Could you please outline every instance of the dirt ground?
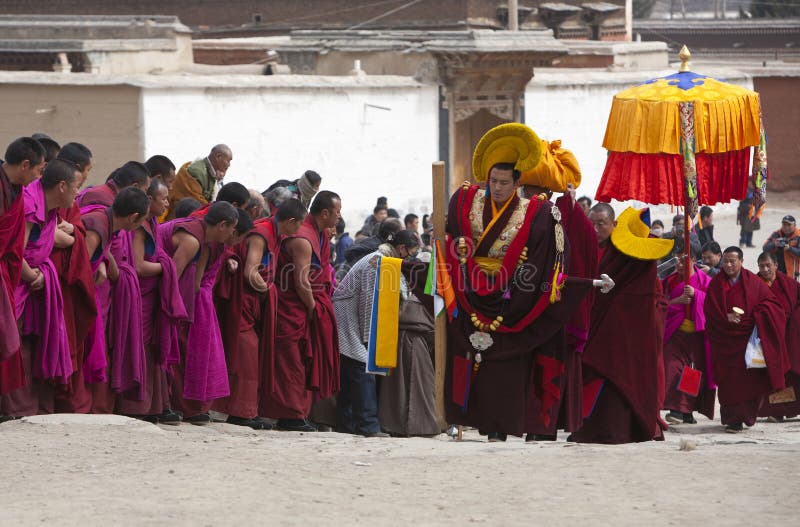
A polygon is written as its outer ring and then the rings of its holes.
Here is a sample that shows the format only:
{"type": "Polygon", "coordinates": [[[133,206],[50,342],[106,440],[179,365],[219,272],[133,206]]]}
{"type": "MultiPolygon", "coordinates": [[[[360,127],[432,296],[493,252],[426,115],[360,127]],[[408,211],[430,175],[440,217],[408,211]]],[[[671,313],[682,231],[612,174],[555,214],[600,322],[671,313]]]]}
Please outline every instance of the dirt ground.
{"type": "MultiPolygon", "coordinates": [[[[515,437],[504,443],[490,443],[470,430],[459,444],[442,435],[435,438],[371,439],[332,433],[305,434],[255,431],[226,424],[157,426],[119,416],[56,415],[27,418],[0,425],[0,525],[179,525],[200,526],[265,524],[292,525],[396,524],[593,525],[796,525],[798,510],[797,484],[800,473],[800,419],[778,424],[761,421],[737,436],[724,433],[720,424],[700,417],[697,425],[676,425],[667,433],[666,441],[616,446],[577,445],[565,442],[564,433],[557,442],[526,443],[515,437]]],[[[773,195],[753,241],[760,246],[785,213],[800,215],[798,195],[773,195]]],[[[716,237],[723,246],[739,243],[734,207],[726,207],[715,213],[716,237]]],[[[754,270],[758,249],[745,250],[746,265],[754,270]]],[[[652,217],[672,218],[668,210],[652,217]]]]}
{"type": "Polygon", "coordinates": [[[231,525],[270,524],[289,525],[400,524],[449,525],[471,523],[502,525],[753,525],[792,525],[797,519],[797,479],[800,472],[800,419],[779,424],[762,422],[738,435],[724,434],[720,424],[700,417],[698,424],[673,426],[665,441],[616,446],[576,445],[565,441],[528,443],[514,437],[505,443],[490,443],[470,430],[459,444],[442,435],[435,438],[371,439],[333,433],[308,434],[256,431],[225,424],[157,426],[119,416],[54,415],[26,418],[0,425],[0,500],[3,525],[231,525]]]}

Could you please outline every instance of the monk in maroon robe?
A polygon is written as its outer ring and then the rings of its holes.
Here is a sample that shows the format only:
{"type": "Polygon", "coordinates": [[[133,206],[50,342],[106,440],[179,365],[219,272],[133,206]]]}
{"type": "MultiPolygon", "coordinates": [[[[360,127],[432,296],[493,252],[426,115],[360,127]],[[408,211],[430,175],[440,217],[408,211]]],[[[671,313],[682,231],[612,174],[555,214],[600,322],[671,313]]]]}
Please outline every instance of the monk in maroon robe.
{"type": "Polygon", "coordinates": [[[729,433],[736,433],[743,430],[743,425],[752,426],[755,422],[760,409],[768,395],[785,387],[785,376],[790,367],[785,345],[786,314],[781,304],[765,282],[756,275],[742,267],[743,257],[741,249],[737,247],[730,247],[723,252],[722,267],[723,272],[714,277],[709,287],[704,308],[706,319],[706,330],[711,346],[713,375],[718,387],[718,394],[721,410],[721,421],[729,433]],[[766,367],[748,368],[745,356],[753,331],[757,330],[766,367]]]}
{"type": "Polygon", "coordinates": [[[24,248],[25,214],[22,187],[30,183],[40,176],[45,164],[45,149],[34,139],[25,137],[14,141],[8,146],[4,158],[6,163],[0,166],[0,395],[17,389],[25,384],[25,377],[20,350],[20,343],[15,306],[14,291],[20,281],[24,248]]]}
{"type": "MultiPolygon", "coordinates": [[[[86,353],[85,343],[89,330],[94,326],[97,313],[93,275],[85,241],[86,230],[81,219],[79,206],[76,202],[71,208],[58,209],[59,220],[55,247],[50,257],[59,277],[64,305],[64,319],[69,340],[70,350],[74,371],[67,384],[56,391],[55,411],[62,413],[89,413],[92,403],[90,389],[86,386],[83,375],[83,369],[86,353]]],[[[84,184],[93,166],[91,150],[79,143],[68,143],[60,149],[57,158],[75,163],[81,173],[80,187],[84,184]]]]}
{"type": "Polygon", "coordinates": [[[299,200],[289,200],[280,205],[273,217],[258,220],[244,243],[232,249],[231,256],[239,262],[237,271],[233,273],[221,273],[215,288],[215,301],[225,346],[231,394],[228,398],[220,399],[215,406],[219,411],[228,414],[227,422],[256,429],[267,429],[272,427],[267,421],[257,419],[263,400],[259,394],[281,380],[264,379],[265,353],[271,353],[275,344],[275,326],[277,295],[274,280],[280,237],[295,235],[307,214],[299,200]]]}
{"type": "Polygon", "coordinates": [[[659,308],[661,290],[656,271],[656,260],[670,252],[672,244],[664,240],[650,240],[633,234],[629,224],[644,225],[638,211],[628,209],[617,226],[613,209],[608,204],[599,203],[591,209],[589,218],[594,223],[600,250],[599,272],[610,275],[616,284],[609,294],[596,296],[592,310],[588,341],[583,355],[584,409],[585,420],[581,429],[571,435],[571,439],[578,442],[615,444],[663,439],[660,418],[661,403],[663,399],[663,380],[661,348],[663,325],[659,308]],[[638,253],[638,247],[649,251],[638,253]]]}
{"type": "Polygon", "coordinates": [[[75,204],[70,209],[59,209],[60,229],[65,222],[69,225],[70,233],[65,235],[72,237],[72,244],[64,248],[55,247],[51,255],[51,259],[59,277],[64,305],[64,318],[69,341],[74,370],[68,384],[57,391],[56,398],[56,411],[68,413],[88,413],[91,408],[91,391],[86,387],[82,371],[85,358],[85,340],[91,327],[94,325],[97,314],[94,283],[90,262],[86,247],[85,237],[86,229],[81,218],[79,205],[75,204]]]}
{"type": "Polygon", "coordinates": [[[339,356],[337,328],[330,293],[332,276],[329,270],[330,252],[329,230],[335,226],[340,216],[341,204],[339,196],[329,191],[321,191],[315,198],[308,215],[295,235],[284,240],[279,253],[275,279],[278,290],[278,305],[275,344],[265,359],[268,378],[274,379],[270,390],[262,395],[266,417],[278,419],[278,427],[284,430],[303,431],[316,431],[316,427],[308,420],[313,398],[327,399],[339,391],[339,356]]]}
{"type": "Polygon", "coordinates": [[[666,343],[663,355],[665,378],[665,395],[663,408],[668,410],[667,422],[673,424],[695,424],[693,412],[698,411],[710,419],[714,419],[716,395],[716,387],[711,378],[710,355],[710,346],[705,334],[706,319],[703,308],[711,277],[694,267],[687,287],[684,276],[683,262],[678,265],[676,273],[664,280],[664,289],[668,297],[669,306],[666,319],[664,339],[666,343]]]}
{"type": "Polygon", "coordinates": [[[759,417],[768,417],[772,420],[779,421],[786,417],[792,417],[800,414],[800,364],[800,284],[789,276],[778,271],[777,261],[774,253],[764,252],[759,257],[758,262],[760,278],[765,281],[775,295],[782,306],[787,317],[786,336],[786,347],[790,365],[790,369],[786,376],[786,389],[769,395],[766,402],[759,413],[759,417]]]}

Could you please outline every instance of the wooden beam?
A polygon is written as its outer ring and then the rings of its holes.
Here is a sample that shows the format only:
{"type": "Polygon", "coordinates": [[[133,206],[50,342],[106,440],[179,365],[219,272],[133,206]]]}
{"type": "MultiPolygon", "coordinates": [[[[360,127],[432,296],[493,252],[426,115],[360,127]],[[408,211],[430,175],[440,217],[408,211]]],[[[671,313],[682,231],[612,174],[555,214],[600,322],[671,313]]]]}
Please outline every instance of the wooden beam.
{"type": "MultiPolygon", "coordinates": [[[[445,414],[445,395],[444,391],[446,363],[446,316],[435,317],[435,386],[437,419],[440,427],[443,431],[447,425],[445,414]]],[[[432,208],[433,238],[441,240],[440,245],[444,248],[445,236],[446,210],[449,194],[446,187],[445,164],[442,160],[432,163],[432,208]]]]}

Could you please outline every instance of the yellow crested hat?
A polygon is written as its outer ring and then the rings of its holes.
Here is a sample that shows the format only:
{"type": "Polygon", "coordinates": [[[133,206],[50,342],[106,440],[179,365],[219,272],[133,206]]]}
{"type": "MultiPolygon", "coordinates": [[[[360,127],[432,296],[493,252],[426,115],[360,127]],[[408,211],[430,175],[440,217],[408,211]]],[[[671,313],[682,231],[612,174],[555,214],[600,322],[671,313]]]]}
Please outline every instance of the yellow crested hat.
{"type": "Polygon", "coordinates": [[[487,180],[489,172],[494,165],[500,163],[513,163],[517,171],[524,172],[533,168],[539,163],[542,155],[542,140],[528,127],[519,123],[506,123],[491,129],[481,138],[476,147],[473,155],[472,164],[473,176],[476,181],[483,182],[487,180]]]}
{"type": "Polygon", "coordinates": [[[623,211],[617,219],[617,224],[611,235],[611,242],[619,251],[626,255],[639,260],[657,260],[666,256],[673,250],[674,240],[658,238],[649,238],[650,228],[643,219],[643,215],[649,216],[649,209],[646,208],[640,211],[630,207],[623,211]]]}
{"type": "Polygon", "coordinates": [[[540,162],[531,170],[522,173],[520,180],[520,185],[533,185],[546,188],[556,192],[565,192],[568,184],[572,184],[575,189],[581,184],[581,171],[577,160],[572,152],[561,147],[561,140],[549,142],[542,140],[542,154],[540,162]]]}

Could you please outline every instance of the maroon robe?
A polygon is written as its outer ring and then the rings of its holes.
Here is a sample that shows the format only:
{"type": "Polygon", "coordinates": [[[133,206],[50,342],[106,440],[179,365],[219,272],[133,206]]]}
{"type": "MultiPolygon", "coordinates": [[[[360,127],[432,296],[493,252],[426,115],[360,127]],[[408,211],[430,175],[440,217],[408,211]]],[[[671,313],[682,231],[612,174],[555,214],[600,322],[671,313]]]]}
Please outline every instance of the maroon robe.
{"type": "Polygon", "coordinates": [[[337,328],[330,295],[331,275],[327,264],[330,260],[330,241],[328,236],[318,230],[313,216],[309,214],[294,238],[302,238],[310,244],[312,251],[309,279],[316,304],[316,312],[309,318],[306,307],[297,292],[293,261],[284,248],[279,252],[276,273],[276,284],[278,288],[278,303],[275,338],[276,345],[265,361],[275,366],[271,373],[275,381],[272,390],[262,396],[263,406],[267,417],[282,419],[303,419],[308,417],[311,408],[312,396],[325,400],[339,391],[339,356],[337,328]]]}
{"type": "MultiPolygon", "coordinates": [[[[663,359],[665,377],[665,396],[662,408],[683,413],[698,411],[710,419],[714,419],[716,392],[715,386],[710,381],[710,347],[705,334],[705,316],[703,310],[708,286],[712,278],[696,268],[690,279],[689,285],[694,288],[694,296],[690,306],[688,319],[693,322],[694,331],[688,332],[679,328],[687,316],[686,304],[669,304],[666,323],[663,359]],[[696,396],[679,389],[679,384],[685,368],[692,368],[702,372],[699,391],[696,396]]],[[[676,274],[665,280],[664,288],[670,300],[679,297],[683,294],[685,283],[683,276],[676,274]]]]}
{"type": "Polygon", "coordinates": [[[785,388],[785,375],[789,368],[785,343],[786,315],[780,303],[765,282],[752,272],[742,268],[739,279],[732,286],[725,273],[720,273],[713,278],[709,287],[705,304],[706,330],[711,345],[713,376],[718,388],[722,424],[745,424],[752,426],[765,399],[771,392],[785,388]],[[767,367],[760,369],[746,369],[745,351],[754,327],[758,330],[767,367]],[[727,316],[735,306],[745,310],[740,323],[729,322],[727,316]]]}
{"type": "MultiPolygon", "coordinates": [[[[588,337],[589,319],[594,296],[594,292],[590,290],[566,326],[566,340],[563,352],[564,373],[558,379],[561,396],[559,403],[552,406],[548,416],[550,421],[546,426],[541,416],[541,399],[537,394],[538,390],[534,389],[529,392],[529,407],[526,431],[536,434],[555,435],[558,428],[571,432],[578,430],[583,423],[582,408],[582,365],[581,356],[588,337]]],[[[569,276],[593,279],[597,277],[598,262],[597,239],[594,228],[581,207],[573,203],[569,197],[563,195],[555,201],[561,214],[563,227],[570,243],[569,276]]]]}
{"type": "Polygon", "coordinates": [[[583,356],[584,386],[588,388],[603,383],[591,414],[585,420],[582,428],[573,434],[573,439],[578,442],[616,444],[662,439],[660,423],[660,405],[663,399],[663,368],[661,354],[661,343],[663,339],[663,323],[659,309],[661,290],[656,271],[656,262],[637,260],[623,254],[609,242],[601,251],[599,271],[610,276],[616,285],[609,293],[596,295],[593,307],[588,341],[583,356]]]}
{"type": "Polygon", "coordinates": [[[20,348],[20,340],[17,325],[17,315],[15,311],[15,299],[14,290],[19,283],[21,276],[21,268],[24,250],[25,214],[22,188],[11,183],[1,165],[0,167],[0,394],[9,393],[25,385],[25,376],[20,348]]]}
{"type": "Polygon", "coordinates": [[[88,188],[81,192],[76,199],[77,204],[81,207],[86,207],[90,205],[101,205],[105,207],[111,207],[118,191],[116,184],[110,180],[103,184],[88,188]]]}
{"type": "Polygon", "coordinates": [[[274,271],[277,259],[276,254],[277,245],[276,226],[272,219],[265,218],[257,221],[248,237],[259,236],[264,240],[265,246],[259,271],[269,289],[262,295],[251,288],[244,273],[244,269],[248,251],[247,240],[226,254],[240,263],[236,273],[220,273],[215,290],[215,301],[225,346],[231,394],[228,398],[218,400],[215,406],[219,411],[238,417],[253,418],[259,415],[259,395],[262,385],[262,373],[265,362],[263,354],[265,350],[272,350],[274,341],[275,300],[274,271]],[[261,331],[266,323],[267,333],[261,331]]]}
{"type": "Polygon", "coordinates": [[[781,272],[776,272],[776,280],[769,286],[781,304],[787,316],[786,339],[786,347],[790,365],[790,369],[786,376],[786,392],[771,394],[759,413],[760,417],[791,417],[800,414],[800,283],[781,272]]]}
{"type": "MultiPolygon", "coordinates": [[[[491,228],[492,213],[488,195],[483,212],[483,228],[488,230],[479,244],[474,241],[469,217],[473,201],[482,189],[474,186],[461,189],[451,197],[448,216],[446,256],[458,304],[458,315],[447,324],[447,364],[445,384],[445,408],[448,422],[476,427],[482,431],[521,435],[528,429],[528,416],[533,413],[529,401],[532,390],[543,402],[530,420],[545,419],[560,400],[559,377],[563,371],[562,355],[565,347],[565,326],[579,307],[590,287],[568,284],[561,292],[561,300],[552,304],[548,301],[554,269],[556,246],[551,202],[530,201],[519,232],[510,244],[503,262],[503,269],[493,281],[477,267],[473,257],[488,256],[489,249],[502,234],[519,202],[519,196],[512,196],[512,201],[491,228]],[[471,320],[472,312],[478,312],[489,320],[502,312],[504,318],[502,331],[491,332],[493,343],[482,355],[482,361],[470,384],[465,407],[462,401],[454,401],[462,396],[455,370],[470,356],[473,361],[476,352],[468,338],[477,331],[471,320]],[[463,237],[471,251],[463,272],[457,256],[458,239],[463,237]],[[526,246],[528,251],[525,268],[516,271],[518,256],[526,246]],[[531,311],[534,305],[545,306],[543,312],[531,311]],[[524,283],[511,282],[518,279],[524,283]]],[[[565,247],[563,272],[569,274],[569,244],[565,247]]]]}
{"type": "Polygon", "coordinates": [[[72,224],[74,228],[73,235],[75,241],[72,246],[63,249],[55,248],[51,255],[51,260],[58,273],[64,305],[64,318],[69,340],[74,372],[67,385],[57,391],[55,407],[56,412],[71,413],[88,413],[92,407],[91,392],[85,384],[82,370],[86,356],[85,340],[97,317],[97,307],[95,301],[95,289],[89,256],[86,249],[85,237],[86,229],[81,218],[80,209],[76,202],[71,209],[59,209],[60,218],[72,224]]]}

